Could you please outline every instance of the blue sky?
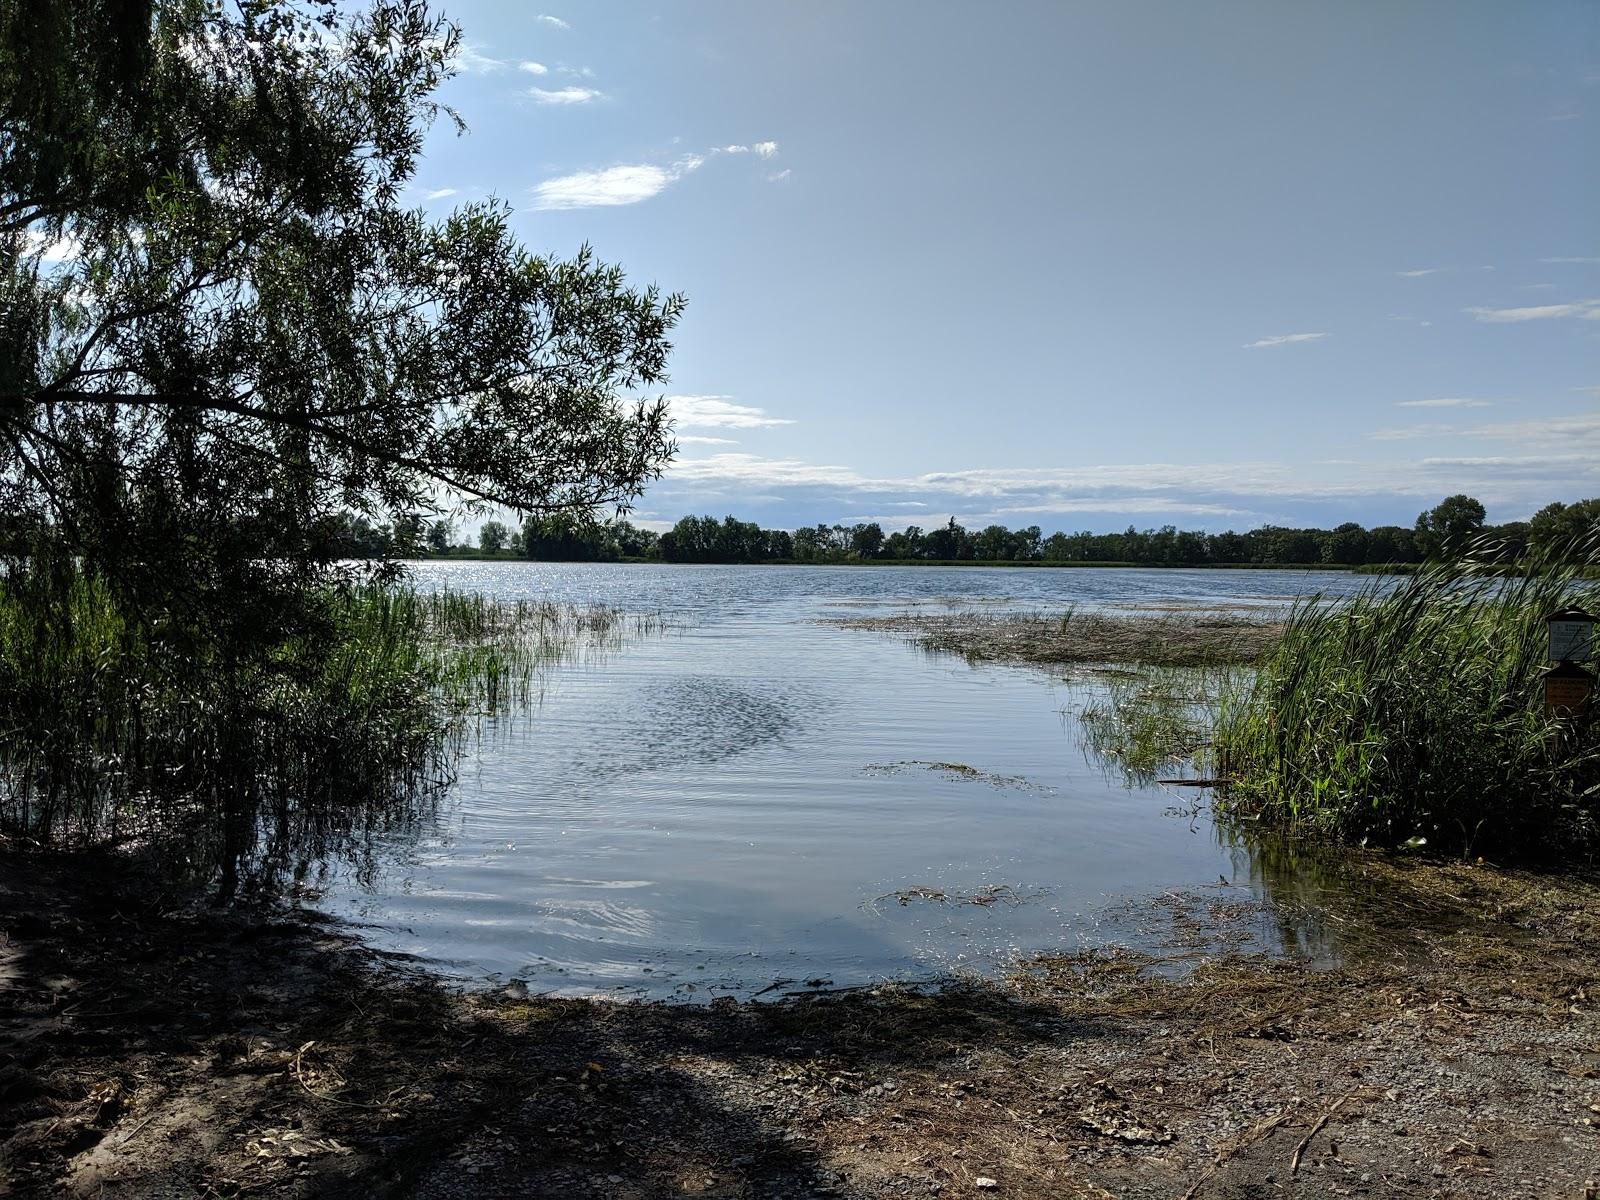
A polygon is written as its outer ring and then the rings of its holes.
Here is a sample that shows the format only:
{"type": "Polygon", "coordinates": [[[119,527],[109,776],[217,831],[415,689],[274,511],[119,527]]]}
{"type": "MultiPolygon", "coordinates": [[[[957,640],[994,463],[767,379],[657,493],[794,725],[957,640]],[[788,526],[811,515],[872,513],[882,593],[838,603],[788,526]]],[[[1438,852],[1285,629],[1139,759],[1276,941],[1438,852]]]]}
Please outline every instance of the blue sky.
{"type": "Polygon", "coordinates": [[[413,199],[436,210],[491,195],[508,202],[531,249],[566,256],[586,241],[637,279],[689,295],[667,390],[679,419],[680,458],[635,514],[652,525],[692,512],[730,513],[776,526],[868,520],[1103,529],[1164,524],[1216,529],[1262,524],[1404,523],[1451,491],[1480,496],[1494,521],[1523,518],[1547,501],[1600,494],[1600,5],[1554,2],[1144,3],[682,0],[671,4],[449,0],[468,47],[444,96],[471,128],[432,136],[413,199]]]}

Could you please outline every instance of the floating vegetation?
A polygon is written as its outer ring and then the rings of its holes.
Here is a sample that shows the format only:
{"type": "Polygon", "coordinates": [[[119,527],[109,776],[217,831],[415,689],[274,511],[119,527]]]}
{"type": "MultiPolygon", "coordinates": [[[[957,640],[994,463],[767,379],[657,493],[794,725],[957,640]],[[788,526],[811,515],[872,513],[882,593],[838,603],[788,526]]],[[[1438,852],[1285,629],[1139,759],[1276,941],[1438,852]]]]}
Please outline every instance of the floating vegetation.
{"type": "Polygon", "coordinates": [[[839,627],[897,633],[928,649],[960,655],[971,661],[1007,661],[1046,665],[1125,663],[1170,666],[1201,666],[1255,662],[1274,649],[1283,632],[1282,622],[1269,616],[1250,616],[1231,611],[1186,610],[1134,615],[1068,610],[1064,613],[986,611],[967,609],[954,612],[915,611],[883,616],[839,616],[826,622],[839,627]]]}
{"type": "Polygon", "coordinates": [[[957,904],[985,907],[996,905],[1017,906],[1043,893],[1024,894],[1007,884],[985,885],[970,893],[952,893],[932,886],[916,885],[877,896],[864,907],[874,908],[886,901],[893,900],[903,907],[908,906],[915,901],[957,904]]]}
{"type": "Polygon", "coordinates": [[[1037,783],[1020,776],[1010,776],[984,771],[963,763],[921,760],[903,760],[884,764],[870,764],[862,770],[868,775],[891,775],[914,769],[922,769],[939,774],[949,779],[986,783],[997,788],[1053,794],[1055,790],[1052,786],[1037,783]]]}

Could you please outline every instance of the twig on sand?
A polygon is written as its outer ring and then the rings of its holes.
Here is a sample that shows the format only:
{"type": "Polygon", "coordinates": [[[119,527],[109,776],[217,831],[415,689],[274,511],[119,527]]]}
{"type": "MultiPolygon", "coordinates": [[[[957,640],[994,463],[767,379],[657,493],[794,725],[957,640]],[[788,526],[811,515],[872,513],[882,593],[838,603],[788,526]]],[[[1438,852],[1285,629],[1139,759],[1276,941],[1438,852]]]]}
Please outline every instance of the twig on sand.
{"type": "Polygon", "coordinates": [[[1295,1149],[1290,1162],[1290,1175],[1297,1173],[1304,1153],[1315,1136],[1326,1126],[1333,1115],[1361,1089],[1357,1088],[1350,1091],[1336,1101],[1321,1115],[1295,1149]]]}
{"type": "Polygon", "coordinates": [[[1246,1133],[1218,1148],[1214,1162],[1190,1187],[1179,1200],[1195,1200],[1203,1186],[1211,1180],[1229,1160],[1236,1156],[1247,1147],[1260,1141],[1285,1122],[1297,1111],[1297,1105],[1291,1105],[1260,1121],[1246,1133]]]}

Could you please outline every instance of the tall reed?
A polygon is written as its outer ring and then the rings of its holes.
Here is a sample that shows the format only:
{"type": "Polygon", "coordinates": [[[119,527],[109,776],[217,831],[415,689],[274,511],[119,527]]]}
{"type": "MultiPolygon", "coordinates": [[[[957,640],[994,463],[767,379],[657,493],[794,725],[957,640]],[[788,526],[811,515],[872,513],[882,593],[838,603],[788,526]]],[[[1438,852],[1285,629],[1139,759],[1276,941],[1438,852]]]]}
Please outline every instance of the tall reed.
{"type": "Polygon", "coordinates": [[[1233,814],[1348,841],[1386,846],[1426,843],[1431,849],[1499,857],[1592,857],[1600,843],[1600,728],[1589,713],[1563,719],[1545,716],[1540,685],[1547,654],[1546,615],[1566,607],[1596,608],[1600,589],[1592,577],[1593,546],[1587,545],[1510,569],[1472,564],[1432,564],[1388,588],[1380,584],[1331,609],[1313,598],[1294,609],[1280,645],[1245,684],[1223,696],[1213,748],[1217,773],[1229,779],[1218,805],[1233,814]]]}
{"type": "Polygon", "coordinates": [[[463,739],[478,719],[516,709],[536,698],[542,670],[555,660],[616,641],[625,626],[619,611],[527,603],[500,604],[480,596],[370,585],[328,590],[307,597],[295,633],[246,652],[187,628],[174,615],[135,616],[97,577],[19,570],[0,577],[0,829],[32,841],[68,847],[129,838],[172,841],[202,870],[235,870],[249,854],[353,833],[414,815],[450,776],[463,739]]]}

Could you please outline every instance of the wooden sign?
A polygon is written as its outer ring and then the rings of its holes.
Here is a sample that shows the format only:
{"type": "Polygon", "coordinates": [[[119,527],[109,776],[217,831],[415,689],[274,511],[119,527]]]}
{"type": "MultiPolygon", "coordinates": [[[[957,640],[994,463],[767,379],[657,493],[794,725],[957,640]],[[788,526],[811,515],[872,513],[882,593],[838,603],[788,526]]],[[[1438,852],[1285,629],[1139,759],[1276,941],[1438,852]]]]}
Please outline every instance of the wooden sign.
{"type": "Polygon", "coordinates": [[[1568,662],[1562,664],[1547,671],[1543,679],[1545,713],[1549,716],[1570,716],[1582,710],[1588,703],[1594,691],[1596,677],[1589,672],[1568,662]]]}
{"type": "Polygon", "coordinates": [[[1546,619],[1549,633],[1549,658],[1552,662],[1573,661],[1585,661],[1593,658],[1593,630],[1597,619],[1589,614],[1577,609],[1568,609],[1553,614],[1546,619]]]}

